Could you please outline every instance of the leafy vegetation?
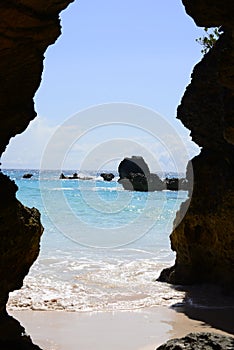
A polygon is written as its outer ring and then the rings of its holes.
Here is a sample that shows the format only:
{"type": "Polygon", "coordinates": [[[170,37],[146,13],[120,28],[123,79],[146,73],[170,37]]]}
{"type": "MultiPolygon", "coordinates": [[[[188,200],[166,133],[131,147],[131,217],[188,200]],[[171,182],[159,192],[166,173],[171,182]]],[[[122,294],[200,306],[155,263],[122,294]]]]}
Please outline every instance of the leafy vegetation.
{"type": "Polygon", "coordinates": [[[214,46],[216,42],[219,38],[222,32],[221,27],[218,27],[210,29],[208,28],[204,28],[205,33],[207,33],[204,36],[197,39],[196,40],[203,48],[201,51],[201,53],[205,54],[214,46]]]}

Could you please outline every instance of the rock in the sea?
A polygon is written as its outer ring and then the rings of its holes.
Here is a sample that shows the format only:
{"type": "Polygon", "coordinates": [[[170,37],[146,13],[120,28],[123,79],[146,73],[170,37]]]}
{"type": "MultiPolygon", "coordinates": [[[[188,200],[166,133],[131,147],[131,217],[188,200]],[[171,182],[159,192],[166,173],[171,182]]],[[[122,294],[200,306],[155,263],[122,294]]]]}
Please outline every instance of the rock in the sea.
{"type": "Polygon", "coordinates": [[[67,179],[67,178],[62,172],[59,177],[59,179],[67,179]]]}
{"type": "Polygon", "coordinates": [[[160,191],[166,188],[164,184],[157,175],[158,174],[150,174],[146,177],[144,174],[140,173],[129,173],[127,178],[119,179],[118,181],[126,190],[137,191],[145,192],[150,191],[160,191]]]}
{"type": "Polygon", "coordinates": [[[115,177],[114,174],[110,173],[101,173],[100,175],[104,180],[105,181],[112,181],[114,178],[115,177]]]}
{"type": "Polygon", "coordinates": [[[30,173],[25,173],[23,176],[23,178],[27,178],[28,179],[32,177],[34,175],[30,173]]]}
{"type": "Polygon", "coordinates": [[[147,179],[145,175],[141,173],[136,173],[130,172],[127,177],[121,179],[121,177],[118,181],[124,188],[125,190],[136,191],[148,191],[147,179]]]}
{"type": "Polygon", "coordinates": [[[59,179],[67,179],[74,180],[72,179],[83,180],[93,180],[94,178],[90,176],[81,176],[76,173],[75,173],[70,176],[65,176],[64,173],[61,173],[59,177],[59,179]]]}
{"type": "Polygon", "coordinates": [[[146,177],[149,176],[150,172],[149,168],[145,161],[144,161],[143,157],[139,156],[133,156],[130,158],[127,157],[122,160],[118,167],[118,170],[120,179],[127,178],[129,178],[128,177],[130,173],[137,174],[142,174],[146,176],[146,177]]]}
{"type": "Polygon", "coordinates": [[[126,158],[119,164],[118,171],[120,177],[118,181],[126,190],[146,192],[149,191],[155,191],[159,190],[160,191],[166,188],[166,187],[162,180],[155,174],[150,173],[149,167],[141,156],[133,156],[130,158],[126,158]]]}
{"type": "Polygon", "coordinates": [[[214,333],[199,333],[191,333],[186,336],[182,338],[178,338],[172,339],[168,341],[164,344],[158,347],[156,350],[234,350],[234,337],[226,336],[214,333]]]}
{"type": "Polygon", "coordinates": [[[166,178],[164,181],[167,190],[177,191],[180,190],[188,190],[188,183],[187,179],[181,178],[182,179],[176,178],[166,178]]]}
{"type": "Polygon", "coordinates": [[[78,179],[79,178],[77,173],[73,173],[73,175],[67,178],[72,179],[78,179]]]}
{"type": "Polygon", "coordinates": [[[79,179],[78,175],[79,174],[75,173],[71,176],[65,176],[64,173],[61,173],[59,177],[59,179],[79,179]]]}

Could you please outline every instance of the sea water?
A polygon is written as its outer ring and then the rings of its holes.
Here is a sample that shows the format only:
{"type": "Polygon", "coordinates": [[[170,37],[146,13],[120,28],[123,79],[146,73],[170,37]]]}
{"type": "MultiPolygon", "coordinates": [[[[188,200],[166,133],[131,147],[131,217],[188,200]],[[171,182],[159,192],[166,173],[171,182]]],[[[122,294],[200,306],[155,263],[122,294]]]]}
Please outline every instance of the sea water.
{"type": "Polygon", "coordinates": [[[110,182],[105,182],[95,171],[81,176],[91,175],[91,179],[87,180],[68,179],[59,180],[59,171],[16,170],[3,170],[19,187],[17,197],[25,206],[38,208],[41,213],[41,220],[44,227],[44,232],[41,239],[40,253],[38,258],[31,268],[29,274],[25,277],[23,287],[19,290],[9,294],[8,309],[58,310],[77,311],[102,311],[129,310],[160,305],[171,305],[182,301],[184,295],[167,284],[155,281],[163,268],[172,266],[176,257],[170,246],[169,236],[172,229],[175,215],[182,202],[186,200],[188,195],[186,191],[172,191],[138,192],[125,191],[117,181],[117,177],[110,182]],[[24,179],[22,174],[29,172],[34,175],[29,179],[24,179]]]}

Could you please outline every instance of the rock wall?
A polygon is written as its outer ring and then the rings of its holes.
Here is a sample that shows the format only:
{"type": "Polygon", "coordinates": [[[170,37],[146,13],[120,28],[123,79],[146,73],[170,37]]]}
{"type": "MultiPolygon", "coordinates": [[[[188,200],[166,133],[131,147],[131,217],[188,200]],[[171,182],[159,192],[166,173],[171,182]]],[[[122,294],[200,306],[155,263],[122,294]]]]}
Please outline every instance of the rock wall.
{"type": "Polygon", "coordinates": [[[207,350],[218,350],[216,349],[223,350],[229,350],[233,349],[234,345],[234,339],[230,336],[226,336],[214,333],[205,333],[199,332],[201,333],[190,333],[186,336],[182,338],[178,338],[172,339],[160,346],[154,350],[207,350]]]}
{"type": "Polygon", "coordinates": [[[197,24],[204,27],[217,26],[222,26],[224,32],[215,45],[193,69],[191,84],[187,87],[176,115],[191,132],[192,139],[202,147],[201,154],[192,160],[194,172],[194,188],[190,207],[184,219],[171,235],[171,247],[177,252],[175,266],[163,271],[159,279],[160,280],[178,284],[187,284],[205,282],[220,284],[230,288],[234,286],[234,198],[233,184],[234,166],[234,116],[233,112],[234,98],[234,2],[228,0],[224,1],[214,0],[183,0],[186,10],[194,19],[197,24]]]}
{"type": "MultiPolygon", "coordinates": [[[[193,198],[188,212],[185,218],[171,236],[172,248],[177,251],[176,265],[165,274],[165,280],[176,283],[193,283],[199,281],[207,281],[234,286],[233,273],[233,249],[234,245],[233,234],[233,144],[234,140],[233,115],[234,68],[233,15],[233,0],[183,0],[186,9],[199,26],[223,26],[225,33],[215,46],[194,69],[191,85],[187,89],[178,111],[178,116],[191,131],[194,141],[203,147],[202,153],[193,160],[195,179],[193,198]]],[[[11,137],[24,131],[28,124],[35,116],[33,97],[40,83],[43,66],[43,56],[48,45],[52,44],[60,34],[59,12],[73,0],[9,0],[0,3],[0,77],[1,81],[0,98],[0,114],[1,118],[0,139],[0,154],[4,151],[11,137]]],[[[1,277],[0,300],[0,313],[4,314],[9,291],[20,287],[25,276],[39,252],[39,243],[42,230],[38,210],[24,207],[15,197],[17,186],[1,173],[0,178],[1,193],[0,218],[0,273],[1,277]]]]}
{"type": "MultiPolygon", "coordinates": [[[[5,149],[11,137],[24,131],[28,124],[36,115],[34,108],[33,97],[40,84],[43,65],[44,53],[47,47],[54,42],[60,34],[59,12],[67,6],[72,0],[9,0],[0,2],[0,79],[1,83],[0,92],[0,116],[1,120],[0,137],[0,156],[5,149]]],[[[16,198],[17,186],[6,176],[0,173],[0,186],[1,190],[0,213],[0,278],[1,282],[0,291],[0,319],[4,314],[9,291],[22,287],[23,279],[28,272],[30,267],[38,255],[39,251],[40,237],[43,231],[40,221],[40,213],[34,208],[30,209],[22,205],[16,198]]]]}

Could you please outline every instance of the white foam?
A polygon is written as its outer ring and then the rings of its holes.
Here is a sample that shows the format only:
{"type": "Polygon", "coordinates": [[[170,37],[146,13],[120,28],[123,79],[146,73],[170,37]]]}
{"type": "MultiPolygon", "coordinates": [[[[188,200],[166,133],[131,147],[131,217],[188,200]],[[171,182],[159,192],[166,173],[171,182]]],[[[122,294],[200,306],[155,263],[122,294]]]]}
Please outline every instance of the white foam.
{"type": "Polygon", "coordinates": [[[37,269],[25,278],[24,284],[21,290],[10,293],[8,305],[8,309],[58,310],[77,311],[100,311],[129,310],[160,305],[170,305],[183,301],[184,293],[173,289],[168,285],[153,281],[158,275],[164,265],[159,263],[153,259],[144,259],[136,261],[117,260],[101,261],[97,261],[85,259],[60,264],[60,270],[58,267],[57,262],[52,260],[47,262],[50,266],[50,275],[37,269]]]}

